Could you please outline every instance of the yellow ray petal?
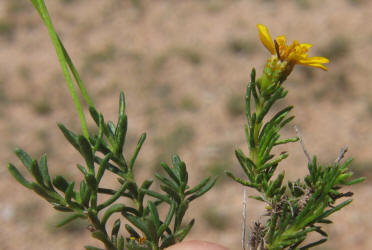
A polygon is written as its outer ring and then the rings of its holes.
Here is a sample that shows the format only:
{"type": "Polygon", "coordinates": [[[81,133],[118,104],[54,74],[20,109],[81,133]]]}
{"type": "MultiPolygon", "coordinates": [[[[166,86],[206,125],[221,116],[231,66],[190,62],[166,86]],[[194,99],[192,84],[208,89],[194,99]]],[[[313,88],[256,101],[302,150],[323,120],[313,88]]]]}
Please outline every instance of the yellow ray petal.
{"type": "Polygon", "coordinates": [[[328,59],[324,57],[312,57],[304,59],[310,63],[329,63],[329,59],[328,59]]]}
{"type": "Polygon", "coordinates": [[[276,54],[275,47],[275,46],[267,28],[267,27],[261,24],[258,24],[257,27],[259,32],[259,36],[261,41],[265,47],[269,50],[272,55],[276,54]]]}
{"type": "Polygon", "coordinates": [[[325,66],[321,64],[313,63],[315,64],[303,64],[307,66],[314,67],[322,69],[326,71],[328,71],[328,68],[325,66]]]}

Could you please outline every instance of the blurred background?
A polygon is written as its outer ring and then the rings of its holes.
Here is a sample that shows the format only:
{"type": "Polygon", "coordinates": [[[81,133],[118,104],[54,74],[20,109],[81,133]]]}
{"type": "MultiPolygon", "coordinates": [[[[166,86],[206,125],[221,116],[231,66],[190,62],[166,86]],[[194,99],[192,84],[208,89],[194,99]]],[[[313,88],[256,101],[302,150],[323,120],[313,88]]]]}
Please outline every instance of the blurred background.
{"type": "MultiPolygon", "coordinates": [[[[191,184],[195,184],[208,175],[221,175],[215,188],[197,201],[191,204],[188,219],[196,218],[196,223],[188,239],[198,239],[218,242],[233,250],[240,249],[242,194],[242,187],[223,175],[225,169],[243,177],[233,152],[237,147],[247,152],[244,133],[244,92],[253,66],[260,73],[270,53],[259,42],[256,24],[261,23],[268,27],[273,37],[284,34],[290,42],[294,39],[315,45],[310,52],[310,56],[324,56],[330,59],[329,72],[297,66],[285,84],[290,93],[280,105],[294,104],[296,119],[284,131],[284,136],[295,136],[294,123],[300,128],[309,153],[318,155],[321,163],[333,162],[343,145],[350,147],[347,156],[356,157],[352,167],[357,177],[366,175],[367,181],[350,189],[356,193],[352,204],[331,217],[336,223],[327,227],[330,241],[316,249],[372,249],[370,233],[372,228],[372,192],[371,188],[372,148],[372,65],[370,61],[372,57],[372,2],[367,0],[203,0],[157,0],[61,0],[46,2],[55,25],[99,110],[105,114],[106,120],[116,120],[119,91],[125,90],[129,125],[126,148],[127,155],[131,154],[141,133],[148,132],[148,138],[138,159],[136,169],[140,180],[160,170],[160,161],[170,162],[172,153],[178,153],[188,166],[191,184]]],[[[80,131],[79,121],[63,78],[56,55],[45,28],[29,0],[1,0],[0,6],[0,248],[5,250],[22,249],[82,249],[85,244],[98,245],[91,238],[84,222],[78,222],[60,230],[54,227],[63,216],[51,208],[46,202],[17,183],[6,170],[7,162],[12,162],[26,173],[12,150],[18,145],[37,159],[44,151],[48,156],[51,175],[64,174],[71,180],[81,180],[75,164],[84,162],[66,141],[56,126],[57,121],[76,131],[80,131]]],[[[285,170],[288,179],[294,180],[306,174],[306,159],[298,143],[279,148],[290,151],[290,156],[279,168],[285,170]]],[[[255,220],[265,221],[263,204],[249,200],[247,210],[247,222],[250,226],[255,220]]]]}

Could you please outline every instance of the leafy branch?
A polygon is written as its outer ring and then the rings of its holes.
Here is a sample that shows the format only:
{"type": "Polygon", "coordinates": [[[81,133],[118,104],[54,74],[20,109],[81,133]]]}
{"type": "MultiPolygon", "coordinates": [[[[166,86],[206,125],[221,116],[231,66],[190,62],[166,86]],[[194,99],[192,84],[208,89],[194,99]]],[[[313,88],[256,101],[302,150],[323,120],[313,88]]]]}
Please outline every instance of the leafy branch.
{"type": "MultiPolygon", "coordinates": [[[[121,223],[120,219],[116,220],[110,234],[107,228],[107,222],[113,214],[120,213],[129,223],[124,225],[128,235],[126,239],[128,249],[162,249],[183,240],[194,224],[194,219],[185,225],[181,224],[190,202],[201,196],[211,189],[216,182],[216,178],[207,177],[198,185],[192,188],[188,187],[188,174],[185,163],[176,155],[172,157],[173,167],[161,163],[167,177],[158,173],[154,175],[161,183],[161,193],[151,190],[152,180],[145,180],[141,185],[137,183],[134,172],[134,167],[137,156],[146,138],[146,134],[142,134],[134,151],[127,162],[123,152],[127,128],[127,117],[125,113],[125,96],[121,92],[120,96],[118,121],[116,125],[110,121],[106,123],[102,114],[91,106],[90,113],[98,128],[98,133],[92,136],[88,140],[82,135],[77,135],[59,122],[58,126],[66,138],[85,160],[85,166],[76,164],[83,176],[78,189],[75,189],[75,182],[66,180],[63,176],[55,176],[52,180],[48,172],[47,158],[45,154],[38,160],[32,159],[27,153],[20,149],[16,149],[15,153],[32,176],[35,181],[31,182],[25,179],[19,171],[13,164],[9,163],[8,169],[18,182],[39,195],[46,200],[57,210],[71,214],[57,226],[62,226],[76,219],[85,219],[89,221],[93,237],[104,243],[105,249],[114,250],[124,250],[125,237],[118,235],[121,223]],[[108,171],[116,177],[120,187],[116,190],[103,187],[101,183],[102,178],[108,171]],[[160,219],[158,211],[161,204],[168,207],[167,217],[160,219]],[[98,195],[107,195],[110,197],[101,203],[98,202],[98,195]],[[133,202],[123,202],[123,198],[128,199],[133,202]]],[[[86,249],[99,249],[87,245],[86,249]]]]}
{"type": "MultiPolygon", "coordinates": [[[[124,148],[128,125],[128,120],[125,110],[125,100],[124,93],[120,94],[118,119],[116,124],[110,121],[106,122],[103,115],[95,107],[72,61],[55,30],[43,0],[31,0],[47,28],[56,51],[69,90],[79,116],[83,134],[77,134],[65,127],[61,122],[58,126],[66,138],[85,160],[85,166],[76,164],[83,177],[79,184],[79,188],[75,188],[75,182],[66,180],[63,176],[57,176],[53,178],[49,175],[47,159],[45,154],[38,160],[30,157],[26,152],[19,148],[15,149],[15,153],[32,176],[34,181],[27,180],[13,164],[8,163],[8,170],[19,183],[38,194],[52,205],[58,211],[69,213],[68,217],[57,225],[62,226],[77,219],[83,219],[88,220],[90,224],[89,228],[93,237],[101,241],[107,250],[117,250],[162,249],[183,240],[194,224],[194,219],[184,225],[183,220],[190,203],[210,190],[216,182],[216,178],[206,178],[198,185],[192,188],[188,187],[188,174],[185,163],[176,155],[172,157],[173,167],[161,163],[167,177],[157,173],[155,177],[161,182],[161,192],[157,192],[150,189],[153,179],[144,180],[141,185],[135,179],[134,168],[137,157],[146,138],[146,133],[142,134],[134,151],[128,159],[124,155],[124,148]],[[85,115],[73,82],[73,78],[89,109],[89,112],[98,129],[98,133],[90,134],[87,127],[85,115]],[[107,228],[107,222],[114,213],[120,213],[128,223],[124,225],[128,238],[118,234],[123,220],[117,219],[111,229],[107,228]],[[101,183],[102,178],[107,172],[115,176],[119,185],[117,189],[105,188],[101,183]],[[160,219],[159,212],[160,206],[168,209],[166,217],[160,219]],[[98,195],[108,195],[107,199],[103,203],[98,202],[98,195]],[[123,203],[123,200],[131,200],[123,203]]],[[[101,249],[93,246],[85,246],[88,250],[101,249]]]]}
{"type": "Polygon", "coordinates": [[[355,184],[363,181],[365,177],[349,180],[353,173],[347,168],[353,159],[349,159],[341,165],[340,161],[343,155],[334,163],[325,166],[319,165],[315,156],[308,164],[309,172],[302,181],[300,179],[294,182],[289,181],[287,185],[283,183],[285,175],[284,171],[276,175],[275,171],[281,161],[288,157],[288,152],[283,152],[277,155],[272,153],[272,149],[279,145],[299,141],[299,137],[281,139],[279,133],[281,129],[294,119],[294,115],[287,117],[293,106],[288,106],[277,112],[270,118],[266,118],[270,110],[276,102],[284,98],[288,92],[282,87],[281,82],[274,82],[267,88],[263,89],[260,85],[260,79],[256,80],[256,74],[253,68],[251,75],[251,81],[248,85],[246,95],[246,115],[248,123],[245,129],[249,153],[247,157],[240,148],[234,152],[247,178],[243,179],[234,176],[230,171],[226,174],[240,184],[250,187],[258,191],[259,195],[250,197],[263,202],[267,205],[265,214],[268,218],[265,224],[256,222],[251,233],[249,243],[250,249],[307,249],[325,242],[328,235],[322,228],[322,224],[328,224],[332,222],[327,217],[349,204],[353,200],[349,199],[338,204],[335,203],[340,198],[353,196],[351,192],[344,193],[340,191],[341,187],[355,184]],[[303,246],[301,245],[310,232],[317,232],[324,238],[303,246]]]}

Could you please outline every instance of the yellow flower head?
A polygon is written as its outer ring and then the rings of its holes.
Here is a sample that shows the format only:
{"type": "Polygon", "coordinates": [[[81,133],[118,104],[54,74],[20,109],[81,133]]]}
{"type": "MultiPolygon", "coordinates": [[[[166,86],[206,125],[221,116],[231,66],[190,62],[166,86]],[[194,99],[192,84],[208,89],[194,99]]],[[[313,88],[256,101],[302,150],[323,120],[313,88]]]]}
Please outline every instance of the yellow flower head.
{"type": "Polygon", "coordinates": [[[312,45],[305,43],[301,44],[296,40],[289,46],[287,45],[285,36],[279,36],[273,41],[266,26],[259,24],[257,26],[259,33],[260,39],[264,46],[269,50],[272,55],[277,57],[281,62],[286,62],[288,73],[292,70],[295,64],[300,64],[313,67],[320,68],[327,71],[327,67],[322,64],[326,63],[330,63],[328,59],[324,57],[308,57],[307,53],[309,49],[312,45]]]}

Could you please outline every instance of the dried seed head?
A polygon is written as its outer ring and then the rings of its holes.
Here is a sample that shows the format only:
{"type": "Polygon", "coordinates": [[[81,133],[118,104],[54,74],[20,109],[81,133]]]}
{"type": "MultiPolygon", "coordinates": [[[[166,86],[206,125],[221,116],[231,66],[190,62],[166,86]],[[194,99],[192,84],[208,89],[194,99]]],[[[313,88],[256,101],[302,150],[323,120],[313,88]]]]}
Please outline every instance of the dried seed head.
{"type": "Polygon", "coordinates": [[[302,195],[298,201],[298,213],[300,213],[304,208],[307,204],[313,193],[313,191],[309,189],[306,189],[304,195],[302,195]]]}
{"type": "Polygon", "coordinates": [[[288,199],[288,197],[284,195],[284,196],[281,197],[279,201],[273,201],[266,206],[266,213],[263,215],[267,216],[271,216],[274,214],[281,215],[283,211],[284,205],[289,202],[288,199]]]}
{"type": "Polygon", "coordinates": [[[249,246],[251,250],[256,250],[260,249],[263,250],[265,249],[264,244],[265,246],[264,237],[265,233],[264,229],[265,229],[260,222],[254,222],[254,224],[251,230],[249,241],[249,246]]]}

